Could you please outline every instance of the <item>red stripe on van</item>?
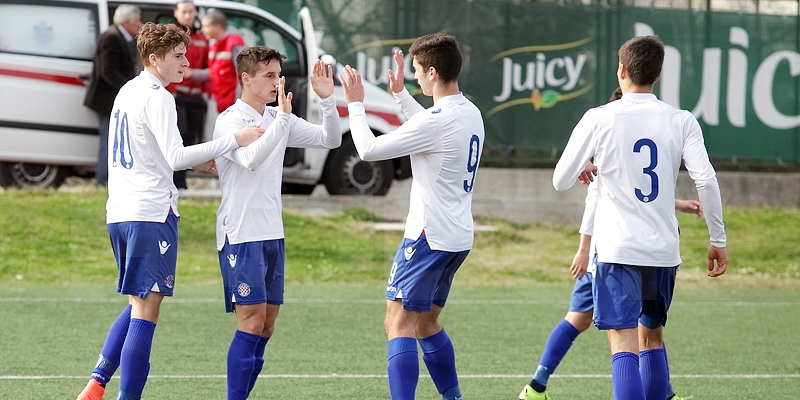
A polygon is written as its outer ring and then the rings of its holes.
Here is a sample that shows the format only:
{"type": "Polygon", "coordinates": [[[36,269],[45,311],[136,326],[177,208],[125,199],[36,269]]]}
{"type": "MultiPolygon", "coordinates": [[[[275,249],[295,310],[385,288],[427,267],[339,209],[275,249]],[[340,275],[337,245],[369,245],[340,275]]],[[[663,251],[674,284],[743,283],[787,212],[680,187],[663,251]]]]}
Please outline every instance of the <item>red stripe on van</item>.
{"type": "Polygon", "coordinates": [[[85,86],[84,82],[77,76],[69,76],[25,71],[0,68],[0,75],[4,75],[24,78],[40,80],[60,83],[81,86],[85,86]]]}
{"type": "MultiPolygon", "coordinates": [[[[367,109],[365,113],[376,116],[384,120],[391,125],[398,126],[402,125],[402,122],[398,116],[394,114],[386,112],[375,111],[367,109]]],[[[347,106],[337,106],[337,111],[341,117],[348,117],[349,113],[347,106]]]]}

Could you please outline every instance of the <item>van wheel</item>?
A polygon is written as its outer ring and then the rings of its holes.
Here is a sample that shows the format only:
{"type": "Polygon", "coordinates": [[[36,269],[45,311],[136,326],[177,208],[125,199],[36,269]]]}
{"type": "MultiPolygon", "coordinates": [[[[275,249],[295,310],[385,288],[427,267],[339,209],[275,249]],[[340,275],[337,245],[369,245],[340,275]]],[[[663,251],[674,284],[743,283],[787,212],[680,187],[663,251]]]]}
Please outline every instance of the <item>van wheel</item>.
{"type": "Polygon", "coordinates": [[[331,151],[327,159],[323,176],[323,182],[329,194],[334,195],[376,195],[383,196],[389,191],[394,175],[392,160],[373,162],[362,161],[359,157],[351,137],[348,135],[343,138],[343,144],[338,148],[331,151]]]}
{"type": "Polygon", "coordinates": [[[39,188],[52,187],[57,188],[63,183],[68,173],[68,167],[45,164],[15,163],[2,162],[0,165],[0,186],[5,187],[20,187],[18,188],[31,187],[39,188]]]}

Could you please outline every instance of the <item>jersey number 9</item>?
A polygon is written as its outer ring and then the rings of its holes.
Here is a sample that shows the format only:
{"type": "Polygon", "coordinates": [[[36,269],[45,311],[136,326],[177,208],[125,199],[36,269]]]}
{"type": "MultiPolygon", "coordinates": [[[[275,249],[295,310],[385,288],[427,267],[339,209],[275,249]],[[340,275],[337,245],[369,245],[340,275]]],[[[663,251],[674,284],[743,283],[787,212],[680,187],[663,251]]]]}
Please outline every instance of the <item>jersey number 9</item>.
{"type": "Polygon", "coordinates": [[[471,175],[471,180],[463,180],[463,187],[465,192],[469,193],[472,191],[479,162],[480,140],[477,135],[472,135],[469,145],[469,150],[467,166],[467,173],[471,175]]]}

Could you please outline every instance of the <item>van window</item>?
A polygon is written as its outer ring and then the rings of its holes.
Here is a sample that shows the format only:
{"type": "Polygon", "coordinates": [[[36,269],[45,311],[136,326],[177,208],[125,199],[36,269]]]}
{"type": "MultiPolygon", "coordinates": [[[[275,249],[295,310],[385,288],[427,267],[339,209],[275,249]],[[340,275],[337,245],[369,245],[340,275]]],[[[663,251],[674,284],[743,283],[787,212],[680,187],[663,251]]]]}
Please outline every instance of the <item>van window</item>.
{"type": "Polygon", "coordinates": [[[0,6],[0,52],[83,60],[91,60],[92,55],[98,33],[98,25],[97,6],[90,3],[44,2],[36,4],[27,1],[23,4],[8,3],[4,1],[0,6]]]}

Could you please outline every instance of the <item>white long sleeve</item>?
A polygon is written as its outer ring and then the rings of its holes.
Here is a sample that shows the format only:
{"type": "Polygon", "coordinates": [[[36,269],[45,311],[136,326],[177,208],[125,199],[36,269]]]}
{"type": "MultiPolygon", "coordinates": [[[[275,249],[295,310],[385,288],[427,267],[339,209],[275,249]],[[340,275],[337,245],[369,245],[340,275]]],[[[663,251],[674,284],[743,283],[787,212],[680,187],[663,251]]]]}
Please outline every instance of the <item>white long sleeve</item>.
{"type": "Polygon", "coordinates": [[[246,147],[242,147],[226,154],[227,157],[236,163],[252,171],[256,170],[278,146],[283,138],[287,135],[288,127],[289,115],[279,111],[273,123],[269,126],[261,137],[246,147]]]}

